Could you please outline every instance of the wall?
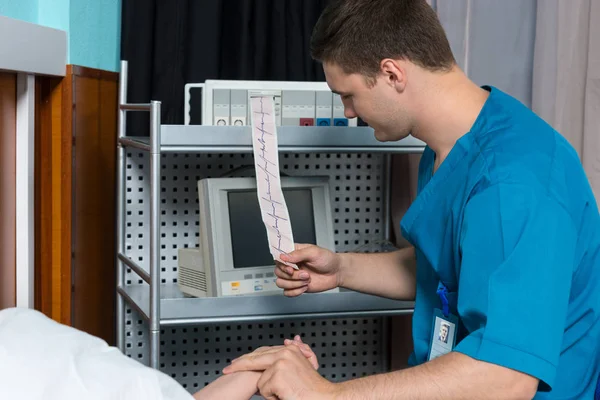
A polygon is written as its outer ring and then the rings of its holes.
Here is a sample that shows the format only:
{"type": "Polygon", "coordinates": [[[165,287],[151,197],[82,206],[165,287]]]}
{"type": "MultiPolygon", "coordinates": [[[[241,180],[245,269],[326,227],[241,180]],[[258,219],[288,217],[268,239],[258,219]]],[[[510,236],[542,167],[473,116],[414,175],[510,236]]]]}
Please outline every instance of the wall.
{"type": "Polygon", "coordinates": [[[0,15],[22,20],[66,31],[68,38],[68,63],[81,66],[111,71],[119,71],[120,48],[121,0],[0,0],[0,15]]]}
{"type": "MultiPolygon", "coordinates": [[[[37,22],[38,24],[69,32],[70,22],[70,8],[71,0],[37,0],[38,4],[37,22]]],[[[74,2],[81,1],[79,0],[74,0],[74,2]]]]}
{"type": "Polygon", "coordinates": [[[69,43],[70,55],[70,64],[112,71],[119,71],[120,47],[120,24],[121,0],[80,0],[71,2],[69,43]]]}
{"type": "Polygon", "coordinates": [[[22,20],[29,22],[37,23],[38,15],[38,0],[0,0],[0,15],[6,16],[12,18],[22,20]]]}

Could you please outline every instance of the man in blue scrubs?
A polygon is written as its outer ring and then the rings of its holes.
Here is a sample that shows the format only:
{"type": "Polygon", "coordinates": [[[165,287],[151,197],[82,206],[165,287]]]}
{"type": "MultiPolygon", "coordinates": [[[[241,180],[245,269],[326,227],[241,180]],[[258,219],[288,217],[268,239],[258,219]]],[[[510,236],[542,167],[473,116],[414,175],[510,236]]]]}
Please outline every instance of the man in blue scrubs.
{"type": "Polygon", "coordinates": [[[311,44],[312,56],[323,63],[329,87],[342,96],[347,118],[359,116],[373,128],[378,141],[396,141],[411,134],[427,143],[419,168],[418,196],[401,222],[402,233],[413,246],[388,254],[339,254],[311,245],[301,245],[284,260],[299,264],[299,272],[280,264],[276,269],[279,284],[288,296],[327,290],[337,286],[396,299],[414,300],[412,368],[335,384],[325,381],[294,348],[276,348],[242,357],[227,372],[246,369],[265,370],[259,385],[262,395],[286,399],[428,399],[449,398],[472,399],[592,399],[600,373],[600,220],[597,204],[578,156],[568,142],[532,111],[499,88],[475,85],[457,66],[443,30],[431,8],[422,0],[333,0],[315,27],[311,44]]]}

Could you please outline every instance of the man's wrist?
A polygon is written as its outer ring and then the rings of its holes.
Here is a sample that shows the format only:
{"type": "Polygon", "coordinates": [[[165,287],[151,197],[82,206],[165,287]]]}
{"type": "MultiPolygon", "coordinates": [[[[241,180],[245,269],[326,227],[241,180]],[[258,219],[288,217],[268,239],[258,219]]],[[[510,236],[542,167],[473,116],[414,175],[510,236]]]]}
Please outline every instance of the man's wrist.
{"type": "Polygon", "coordinates": [[[348,276],[347,278],[348,267],[351,262],[349,253],[336,253],[338,259],[337,262],[338,266],[337,277],[337,286],[341,288],[342,287],[346,287],[348,276]]]}
{"type": "Polygon", "coordinates": [[[328,382],[329,383],[329,387],[323,400],[343,400],[343,385],[342,383],[338,383],[328,382]]]}

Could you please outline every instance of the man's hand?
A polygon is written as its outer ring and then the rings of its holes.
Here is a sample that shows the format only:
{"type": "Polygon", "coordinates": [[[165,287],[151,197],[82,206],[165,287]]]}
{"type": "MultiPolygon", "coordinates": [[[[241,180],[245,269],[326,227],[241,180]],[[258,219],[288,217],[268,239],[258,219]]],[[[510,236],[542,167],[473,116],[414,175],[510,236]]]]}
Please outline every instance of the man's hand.
{"type": "Polygon", "coordinates": [[[294,297],[306,292],[312,293],[326,291],[340,286],[340,259],[339,255],[329,250],[314,245],[302,244],[295,244],[296,250],[286,255],[282,253],[281,257],[282,261],[289,262],[297,265],[300,270],[296,270],[282,263],[276,262],[275,274],[279,277],[276,282],[277,286],[284,289],[284,295],[294,297]]]}
{"type": "Polygon", "coordinates": [[[268,400],[324,400],[333,398],[335,391],[335,385],[320,376],[301,349],[302,345],[292,344],[287,345],[263,348],[234,360],[231,365],[222,370],[226,374],[242,371],[264,371],[258,382],[259,393],[268,400]]]}
{"type": "Polygon", "coordinates": [[[287,339],[284,340],[284,345],[289,346],[293,345],[298,347],[302,353],[307,359],[311,364],[315,370],[319,370],[319,364],[315,353],[314,353],[309,345],[303,343],[300,336],[296,335],[293,340],[287,339]]]}
{"type": "Polygon", "coordinates": [[[296,244],[294,251],[286,255],[282,254],[280,259],[284,262],[288,262],[298,265],[299,271],[281,262],[276,262],[275,274],[279,277],[276,282],[277,286],[284,289],[284,295],[291,297],[298,296],[306,292],[310,293],[319,292],[341,287],[364,293],[400,300],[414,300],[416,291],[416,259],[414,247],[409,247],[392,252],[374,254],[352,253],[335,253],[329,250],[314,245],[304,244],[296,244]]]}

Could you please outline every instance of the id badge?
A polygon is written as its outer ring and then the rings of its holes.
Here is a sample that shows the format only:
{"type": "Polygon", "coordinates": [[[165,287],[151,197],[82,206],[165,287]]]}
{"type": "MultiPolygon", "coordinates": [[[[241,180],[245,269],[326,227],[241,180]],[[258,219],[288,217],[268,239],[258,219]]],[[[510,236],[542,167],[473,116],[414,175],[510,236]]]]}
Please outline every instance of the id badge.
{"type": "Polygon", "coordinates": [[[432,335],[429,348],[428,361],[429,361],[446,354],[452,351],[456,344],[456,333],[458,321],[457,317],[450,313],[449,313],[447,318],[440,309],[435,309],[434,312],[432,326],[432,335]]]}

